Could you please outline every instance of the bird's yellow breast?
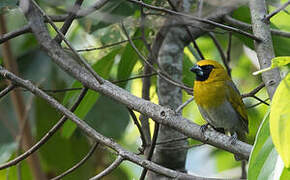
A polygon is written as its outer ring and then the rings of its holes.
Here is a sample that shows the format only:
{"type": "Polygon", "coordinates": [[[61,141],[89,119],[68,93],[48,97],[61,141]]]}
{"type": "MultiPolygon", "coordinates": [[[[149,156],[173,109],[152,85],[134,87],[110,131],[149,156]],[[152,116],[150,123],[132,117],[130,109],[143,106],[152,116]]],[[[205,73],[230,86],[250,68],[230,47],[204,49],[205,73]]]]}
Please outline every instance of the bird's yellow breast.
{"type": "Polygon", "coordinates": [[[226,99],[226,88],[227,88],[224,81],[216,81],[212,82],[202,81],[195,81],[194,86],[194,97],[197,104],[197,105],[207,109],[207,108],[216,107],[222,104],[226,99]]]}

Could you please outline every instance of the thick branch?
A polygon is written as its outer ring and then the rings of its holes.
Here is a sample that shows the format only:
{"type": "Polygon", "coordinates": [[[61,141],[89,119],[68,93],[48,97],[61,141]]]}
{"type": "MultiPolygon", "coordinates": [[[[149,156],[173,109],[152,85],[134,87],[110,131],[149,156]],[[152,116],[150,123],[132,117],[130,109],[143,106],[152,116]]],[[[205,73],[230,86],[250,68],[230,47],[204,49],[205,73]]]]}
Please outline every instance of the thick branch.
{"type": "MultiPolygon", "coordinates": [[[[262,69],[267,68],[271,66],[271,60],[275,57],[274,52],[271,34],[269,24],[265,23],[263,20],[267,13],[266,5],[265,0],[258,0],[254,1],[250,1],[250,7],[251,15],[253,26],[253,32],[255,36],[259,37],[262,41],[258,42],[256,40],[255,45],[255,47],[259,62],[260,66],[262,69]]],[[[262,73],[262,77],[263,81],[264,82],[267,89],[268,94],[270,98],[271,99],[281,79],[279,72],[278,68],[262,73]]]]}
{"type": "Polygon", "coordinates": [[[208,130],[204,134],[201,134],[199,126],[184,118],[178,115],[176,115],[174,111],[168,108],[163,107],[137,97],[131,94],[127,91],[105,80],[103,84],[99,84],[91,74],[83,67],[75,63],[73,59],[63,51],[61,47],[51,39],[45,25],[38,12],[35,8],[31,8],[31,10],[27,11],[26,16],[31,23],[34,34],[41,45],[55,63],[59,65],[63,70],[81,82],[87,87],[91,89],[106,95],[127,106],[128,107],[148,116],[157,122],[168,126],[177,130],[190,137],[217,147],[234,153],[246,159],[249,157],[252,147],[251,145],[239,141],[234,145],[230,143],[230,137],[226,136],[214,131],[208,130]]]}
{"type": "MultiPolygon", "coordinates": [[[[205,179],[198,177],[178,172],[158,165],[154,163],[147,160],[142,159],[137,155],[124,149],[118,144],[110,138],[105,137],[96,131],[86,123],[80,119],[70,111],[61,104],[31,83],[30,81],[22,79],[0,66],[0,75],[5,78],[10,80],[16,84],[30,91],[34,94],[40,97],[50,104],[53,107],[62,113],[68,118],[70,119],[82,130],[89,136],[94,139],[118,152],[119,155],[123,157],[124,160],[128,160],[133,162],[141,166],[149,169],[154,172],[162,174],[168,177],[184,179],[186,178],[201,179],[205,179]]],[[[90,75],[94,80],[96,85],[99,83],[90,75]]],[[[105,84],[108,81],[104,81],[105,84]]]]}

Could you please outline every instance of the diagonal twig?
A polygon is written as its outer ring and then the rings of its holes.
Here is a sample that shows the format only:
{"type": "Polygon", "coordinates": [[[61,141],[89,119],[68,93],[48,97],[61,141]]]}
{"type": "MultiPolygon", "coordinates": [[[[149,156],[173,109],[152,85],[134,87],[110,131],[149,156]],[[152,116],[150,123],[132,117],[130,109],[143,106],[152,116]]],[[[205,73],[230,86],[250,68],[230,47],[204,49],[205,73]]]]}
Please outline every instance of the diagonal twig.
{"type": "Polygon", "coordinates": [[[143,130],[140,124],[139,123],[137,118],[135,114],[132,109],[131,109],[127,107],[128,110],[134,122],[134,123],[137,127],[140,134],[140,135],[142,142],[142,148],[141,152],[143,152],[145,147],[147,146],[147,144],[143,130]]]}
{"type": "MultiPolygon", "coordinates": [[[[153,156],[154,151],[156,146],[157,139],[159,131],[159,127],[160,127],[159,123],[157,123],[155,122],[154,130],[152,140],[148,154],[146,158],[147,160],[151,161],[153,156]]],[[[143,168],[141,175],[139,179],[140,180],[144,180],[146,176],[148,170],[146,169],[148,168],[143,168]]]]}
{"type": "Polygon", "coordinates": [[[230,77],[230,68],[228,64],[227,59],[224,52],[223,51],[221,44],[219,42],[215,36],[214,33],[210,32],[209,35],[212,39],[218,50],[224,65],[226,68],[228,74],[230,77]]]}
{"type": "Polygon", "coordinates": [[[162,78],[170,83],[183,89],[187,91],[188,92],[192,92],[192,88],[190,88],[180,83],[173,80],[166,75],[161,71],[160,70],[156,70],[154,66],[150,63],[148,61],[141,53],[134,44],[129,36],[127,31],[123,23],[121,23],[121,26],[123,30],[131,45],[137,54],[148,66],[162,78]]]}
{"type": "MultiPolygon", "coordinates": [[[[44,136],[33,146],[24,153],[10,161],[0,165],[0,170],[11,166],[15,165],[21,161],[25,159],[40,148],[41,146],[47,142],[50,138],[64,123],[67,119],[67,118],[68,117],[64,116],[48,131],[48,133],[44,136]]],[[[82,100],[87,92],[88,89],[87,88],[83,88],[83,89],[79,96],[77,100],[70,110],[73,111],[75,110],[82,100]]]]}
{"type": "Polygon", "coordinates": [[[51,19],[38,5],[34,0],[29,1],[32,2],[35,7],[40,11],[44,18],[45,17],[48,21],[48,22],[63,40],[67,45],[73,53],[77,58],[79,63],[83,65],[94,77],[101,85],[103,82],[103,80],[93,69],[83,58],[84,57],[80,56],[71,44],[64,35],[57,27],[51,19]]]}
{"type": "MultiPolygon", "coordinates": [[[[18,85],[27,89],[36,95],[43,99],[53,107],[61,112],[70,119],[82,130],[89,136],[94,139],[118,152],[120,156],[125,159],[135,163],[150,170],[168,177],[175,178],[185,179],[186,178],[191,178],[199,180],[203,180],[204,178],[176,171],[163,167],[152,162],[141,158],[137,155],[124,149],[117,143],[110,138],[105,137],[96,131],[85,122],[80,119],[74,114],[53,98],[38,88],[29,81],[22,79],[0,66],[0,75],[9,80],[12,81],[18,85]]],[[[239,141],[236,142],[239,143],[239,141]]]]}
{"type": "Polygon", "coordinates": [[[177,114],[187,105],[192,101],[194,100],[194,97],[193,96],[190,98],[185,102],[181,105],[175,110],[176,114],[177,114]]]}
{"type": "Polygon", "coordinates": [[[265,87],[265,85],[263,81],[261,84],[260,84],[254,89],[250,92],[248,93],[243,94],[242,97],[243,98],[247,97],[251,97],[257,93],[263,88],[265,87]]]}
{"type": "Polygon", "coordinates": [[[126,0],[131,2],[145,7],[151,9],[167,13],[172,15],[176,15],[184,17],[189,19],[192,20],[204,23],[218,27],[222,29],[224,29],[229,31],[236,32],[249,37],[257,41],[261,41],[261,39],[249,33],[239,29],[233,27],[218,23],[217,22],[206,19],[200,18],[186,14],[178,12],[173,11],[162,7],[159,7],[147,4],[143,2],[135,0],[126,0]]]}
{"type": "Polygon", "coordinates": [[[4,89],[0,92],[0,99],[18,86],[15,86],[17,85],[11,84],[9,85],[4,89]]]}
{"type": "Polygon", "coordinates": [[[63,173],[49,180],[58,180],[62,178],[75,170],[85,163],[91,156],[97,147],[99,143],[97,142],[95,142],[90,150],[84,158],[72,167],[63,173]]]}
{"type": "MultiPolygon", "coordinates": [[[[245,30],[252,30],[252,25],[238,20],[233,18],[230,16],[229,15],[225,15],[223,18],[224,21],[229,24],[237,27],[242,28],[245,30]]],[[[282,31],[275,29],[270,29],[272,35],[275,35],[289,38],[290,36],[290,32],[282,31]]]]}
{"type": "Polygon", "coordinates": [[[124,159],[123,157],[119,155],[115,161],[108,167],[100,173],[97,175],[89,179],[92,180],[97,180],[102,178],[110,173],[120,165],[124,159]]]}
{"type": "Polygon", "coordinates": [[[265,22],[269,22],[271,18],[281,11],[285,9],[290,3],[290,0],[287,1],[287,2],[283,4],[275,10],[266,16],[265,16],[264,20],[265,22]]]}
{"type": "MultiPolygon", "coordinates": [[[[194,46],[194,47],[198,53],[199,55],[199,59],[197,60],[205,59],[203,54],[197,44],[195,40],[195,39],[190,31],[189,27],[185,24],[186,25],[182,25],[186,28],[185,29],[189,36],[194,46]]],[[[171,1],[172,0],[167,0],[170,5],[174,11],[178,12],[178,10],[171,1]]],[[[182,23],[183,24],[185,22],[182,22],[182,23]]],[[[180,20],[183,21],[182,19],[180,20]]]]}

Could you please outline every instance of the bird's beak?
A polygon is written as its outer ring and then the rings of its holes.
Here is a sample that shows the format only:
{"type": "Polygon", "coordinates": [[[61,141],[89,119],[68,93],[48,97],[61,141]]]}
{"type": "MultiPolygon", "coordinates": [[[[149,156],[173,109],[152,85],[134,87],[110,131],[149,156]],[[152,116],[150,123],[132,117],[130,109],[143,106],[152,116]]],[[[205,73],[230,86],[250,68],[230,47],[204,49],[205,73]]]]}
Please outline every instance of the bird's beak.
{"type": "Polygon", "coordinates": [[[195,65],[189,70],[194,73],[195,73],[199,76],[203,76],[203,74],[204,74],[202,69],[199,65],[195,65]]]}

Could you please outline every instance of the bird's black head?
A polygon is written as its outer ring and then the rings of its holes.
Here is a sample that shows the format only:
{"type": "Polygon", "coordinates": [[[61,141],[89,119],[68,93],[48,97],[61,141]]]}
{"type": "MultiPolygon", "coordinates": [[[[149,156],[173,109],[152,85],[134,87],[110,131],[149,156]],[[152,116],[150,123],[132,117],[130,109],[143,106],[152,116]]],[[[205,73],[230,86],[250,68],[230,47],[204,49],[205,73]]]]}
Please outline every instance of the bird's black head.
{"type": "Polygon", "coordinates": [[[196,74],[196,80],[199,81],[203,81],[207,80],[211,72],[214,67],[213,65],[204,65],[200,66],[196,64],[197,65],[195,65],[189,70],[192,72],[196,74]]]}

